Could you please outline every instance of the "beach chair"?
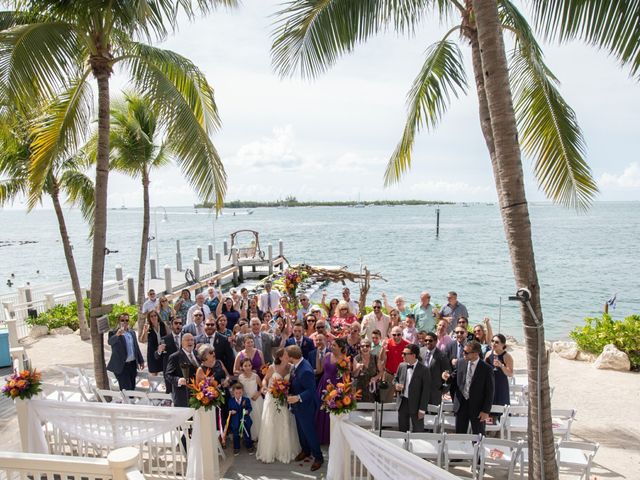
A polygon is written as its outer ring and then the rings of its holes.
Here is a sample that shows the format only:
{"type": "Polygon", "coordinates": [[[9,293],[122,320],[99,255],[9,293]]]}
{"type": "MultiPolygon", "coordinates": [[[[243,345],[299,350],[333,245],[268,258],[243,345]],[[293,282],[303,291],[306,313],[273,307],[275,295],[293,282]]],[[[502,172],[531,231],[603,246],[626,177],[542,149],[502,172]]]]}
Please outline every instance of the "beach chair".
{"type": "Polygon", "coordinates": [[[478,479],[482,480],[486,469],[490,469],[492,478],[495,478],[493,470],[499,469],[507,471],[507,479],[512,480],[514,476],[516,464],[520,458],[522,448],[524,444],[523,441],[516,441],[492,438],[484,437],[479,447],[480,455],[480,464],[478,474],[478,479]]]}
{"type": "Polygon", "coordinates": [[[486,422],[485,427],[485,432],[496,432],[500,438],[504,438],[504,427],[508,410],[509,405],[493,405],[490,413],[492,414],[488,422],[486,422]]]}
{"type": "Polygon", "coordinates": [[[479,446],[482,436],[471,434],[453,434],[443,433],[444,444],[443,449],[444,463],[443,468],[448,471],[452,461],[467,462],[470,464],[472,476],[476,479],[476,468],[479,458],[479,446]]]}
{"type": "Polygon", "coordinates": [[[560,436],[564,440],[570,440],[572,422],[575,420],[576,410],[574,409],[552,409],[551,413],[552,419],[552,427],[554,436],[560,436]]]}
{"type": "Polygon", "coordinates": [[[515,406],[511,405],[509,408],[507,413],[504,427],[507,435],[507,439],[511,440],[514,433],[522,434],[526,437],[528,430],[528,406],[515,406]]]}
{"type": "Polygon", "coordinates": [[[442,462],[444,446],[444,433],[408,433],[408,450],[421,458],[432,461],[439,467],[442,467],[442,462]]]}
{"type": "Polygon", "coordinates": [[[593,460],[599,448],[599,443],[580,442],[576,442],[561,440],[557,447],[557,458],[558,466],[562,475],[570,474],[575,475],[580,475],[580,479],[584,478],[586,480],[590,480],[590,471],[593,460]]]}
{"type": "Polygon", "coordinates": [[[455,433],[455,415],[453,411],[453,403],[449,402],[443,402],[440,407],[440,412],[439,427],[442,432],[450,431],[455,433]]]}
{"type": "Polygon", "coordinates": [[[407,450],[408,444],[408,438],[409,432],[403,432],[388,430],[383,430],[381,433],[381,437],[390,443],[403,449],[407,450]]]}
{"type": "Polygon", "coordinates": [[[425,430],[428,430],[436,434],[439,431],[440,425],[441,405],[436,405],[428,404],[426,413],[424,417],[424,424],[425,430]]]}

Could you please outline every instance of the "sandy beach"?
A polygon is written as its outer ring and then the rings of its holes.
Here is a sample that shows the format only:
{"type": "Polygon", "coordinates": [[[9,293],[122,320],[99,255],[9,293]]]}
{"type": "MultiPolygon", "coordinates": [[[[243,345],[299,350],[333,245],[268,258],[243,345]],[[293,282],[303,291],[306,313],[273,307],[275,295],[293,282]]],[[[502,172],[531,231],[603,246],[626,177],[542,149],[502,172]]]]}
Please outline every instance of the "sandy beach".
{"type": "MultiPolygon", "coordinates": [[[[636,373],[605,370],[596,370],[590,363],[565,360],[551,353],[550,382],[555,388],[552,402],[553,408],[576,408],[577,416],[572,429],[573,440],[599,442],[600,446],[592,473],[592,478],[605,479],[640,479],[640,374],[636,373]]],[[[43,382],[55,382],[61,380],[61,375],[54,369],[53,365],[67,365],[91,368],[92,358],[90,343],[81,341],[77,335],[49,335],[24,345],[34,366],[43,372],[43,382]]],[[[0,429],[0,449],[15,451],[20,450],[16,417],[7,410],[5,401],[6,416],[0,429]]],[[[525,364],[525,352],[523,346],[516,346],[511,349],[515,362],[515,368],[523,368],[525,364]]],[[[106,353],[108,359],[109,352],[108,347],[106,353]]]]}

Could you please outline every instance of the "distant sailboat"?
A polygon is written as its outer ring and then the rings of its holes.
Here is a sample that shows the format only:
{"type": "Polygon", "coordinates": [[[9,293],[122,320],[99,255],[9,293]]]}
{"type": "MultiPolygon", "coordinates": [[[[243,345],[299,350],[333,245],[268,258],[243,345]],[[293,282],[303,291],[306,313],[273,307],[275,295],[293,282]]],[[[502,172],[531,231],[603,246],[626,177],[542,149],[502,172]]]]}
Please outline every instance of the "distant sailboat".
{"type": "Polygon", "coordinates": [[[358,194],[358,201],[354,206],[354,208],[365,208],[366,205],[360,201],[360,194],[358,194]]]}
{"type": "Polygon", "coordinates": [[[124,199],[122,201],[122,206],[121,204],[120,210],[127,210],[127,208],[125,204],[124,199]]]}

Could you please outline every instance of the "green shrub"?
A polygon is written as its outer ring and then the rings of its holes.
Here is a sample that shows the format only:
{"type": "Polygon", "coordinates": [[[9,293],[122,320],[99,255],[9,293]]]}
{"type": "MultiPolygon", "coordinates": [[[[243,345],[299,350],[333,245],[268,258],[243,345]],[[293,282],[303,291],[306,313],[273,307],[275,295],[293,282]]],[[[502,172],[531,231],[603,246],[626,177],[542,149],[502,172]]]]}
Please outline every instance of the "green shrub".
{"type": "MultiPolygon", "coordinates": [[[[28,318],[27,322],[30,326],[41,325],[47,326],[49,330],[66,326],[75,331],[79,328],[79,323],[76,308],[76,302],[72,302],[67,305],[57,305],[50,309],[38,315],[38,318],[28,318]]],[[[136,325],[138,312],[136,305],[127,305],[122,302],[113,306],[112,312],[108,315],[109,323],[112,328],[116,326],[118,316],[122,313],[128,313],[130,317],[131,325],[136,325]]],[[[86,298],[84,302],[86,318],[89,319],[89,311],[90,301],[86,298]]]]}
{"type": "Polygon", "coordinates": [[[640,315],[634,315],[627,317],[622,321],[616,321],[608,314],[603,314],[601,318],[595,317],[585,318],[585,326],[581,327],[577,327],[570,333],[570,337],[575,340],[580,350],[592,353],[598,355],[602,352],[605,345],[612,344],[621,351],[625,352],[629,357],[632,369],[636,370],[640,368],[640,315]]]}
{"type": "Polygon", "coordinates": [[[114,305],[112,312],[108,316],[110,328],[114,328],[117,324],[118,316],[122,313],[127,313],[130,318],[130,326],[134,326],[137,322],[138,316],[138,309],[136,305],[128,305],[123,302],[114,305]]]}

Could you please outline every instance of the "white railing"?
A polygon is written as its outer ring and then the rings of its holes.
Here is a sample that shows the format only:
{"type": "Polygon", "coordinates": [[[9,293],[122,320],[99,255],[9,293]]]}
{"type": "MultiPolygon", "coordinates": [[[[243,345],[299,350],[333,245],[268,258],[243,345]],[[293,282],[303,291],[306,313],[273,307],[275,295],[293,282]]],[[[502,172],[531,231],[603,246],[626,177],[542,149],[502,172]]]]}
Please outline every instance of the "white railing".
{"type": "Polygon", "coordinates": [[[62,478],[66,480],[144,480],[144,476],[137,468],[139,453],[135,448],[123,448],[112,451],[106,459],[98,458],[84,458],[42,454],[35,454],[15,452],[0,452],[0,480],[25,480],[29,479],[52,480],[62,478]]]}
{"type": "Polygon", "coordinates": [[[331,416],[331,434],[327,480],[371,479],[376,480],[395,480],[399,478],[410,478],[416,480],[459,480],[457,477],[442,469],[401,448],[354,424],[347,419],[347,415],[341,416],[331,416]]]}

